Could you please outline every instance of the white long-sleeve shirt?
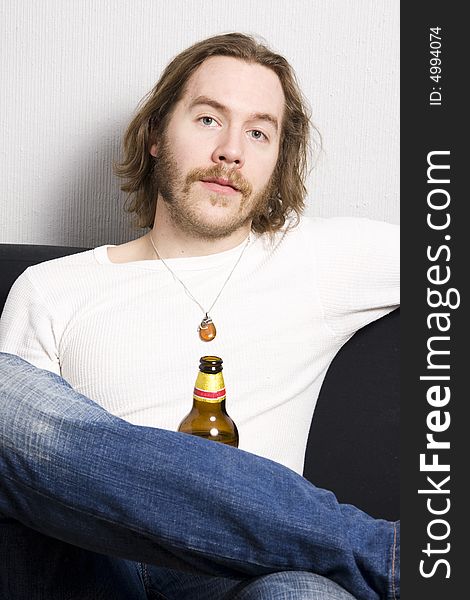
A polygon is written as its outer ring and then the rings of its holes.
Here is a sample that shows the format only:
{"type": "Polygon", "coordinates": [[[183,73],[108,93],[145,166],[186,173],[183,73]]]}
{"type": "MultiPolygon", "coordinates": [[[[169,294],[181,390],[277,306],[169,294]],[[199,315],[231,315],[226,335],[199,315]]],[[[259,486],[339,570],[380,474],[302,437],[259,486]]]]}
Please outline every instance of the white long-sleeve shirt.
{"type": "MultiPolygon", "coordinates": [[[[200,341],[196,328],[204,315],[159,259],[118,264],[110,263],[106,246],[29,267],[13,285],[0,322],[0,351],[17,354],[36,366],[61,374],[73,387],[114,414],[133,423],[175,430],[192,405],[192,393],[201,355],[214,354],[222,357],[227,395],[227,410],[239,428],[240,448],[271,459],[302,473],[306,446],[312,415],[327,368],[342,345],[361,327],[391,311],[399,302],[398,226],[362,219],[342,218],[324,219],[304,217],[299,225],[270,244],[266,236],[254,236],[211,313],[218,336],[211,342],[200,341]]],[[[244,243],[234,249],[209,256],[170,259],[166,261],[204,307],[210,306],[242,250],[244,243]]]]}

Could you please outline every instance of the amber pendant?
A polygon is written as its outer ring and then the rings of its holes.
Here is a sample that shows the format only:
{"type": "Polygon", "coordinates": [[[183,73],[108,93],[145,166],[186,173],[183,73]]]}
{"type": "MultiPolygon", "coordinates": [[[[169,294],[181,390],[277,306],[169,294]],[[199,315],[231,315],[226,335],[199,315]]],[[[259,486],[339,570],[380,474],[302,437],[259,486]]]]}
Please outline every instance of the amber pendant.
{"type": "Polygon", "coordinates": [[[198,328],[199,336],[202,341],[208,342],[213,340],[216,336],[216,330],[215,326],[210,317],[206,314],[198,328]]]}

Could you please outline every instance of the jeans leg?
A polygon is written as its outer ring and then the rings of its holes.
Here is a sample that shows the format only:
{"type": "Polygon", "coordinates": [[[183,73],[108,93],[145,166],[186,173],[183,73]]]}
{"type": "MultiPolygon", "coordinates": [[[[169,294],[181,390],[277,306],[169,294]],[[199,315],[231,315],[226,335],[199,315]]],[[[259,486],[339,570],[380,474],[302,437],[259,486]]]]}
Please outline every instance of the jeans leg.
{"type": "Polygon", "coordinates": [[[167,600],[356,600],[353,596],[329,579],[313,573],[301,571],[287,571],[275,573],[259,577],[240,580],[191,574],[179,571],[143,565],[147,589],[157,597],[167,600]]]}
{"type": "Polygon", "coordinates": [[[10,600],[147,600],[140,569],[140,565],[123,559],[94,553],[46,536],[26,527],[17,521],[0,517],[0,598],[10,600]]]}
{"type": "Polygon", "coordinates": [[[283,570],[311,571],[329,577],[354,595],[365,600],[399,598],[398,575],[398,524],[372,518],[353,506],[339,504],[331,492],[317,488],[285,467],[240,450],[184,434],[133,425],[110,414],[95,403],[75,391],[57,375],[34,367],[15,356],[3,354],[0,358],[0,472],[2,476],[0,512],[38,531],[92,551],[174,568],[232,577],[257,576],[283,570]]]}
{"type": "Polygon", "coordinates": [[[257,578],[242,587],[239,591],[235,590],[223,600],[357,600],[351,595],[331,580],[316,574],[300,571],[294,572],[284,571],[286,572],[275,573],[257,578]]]}

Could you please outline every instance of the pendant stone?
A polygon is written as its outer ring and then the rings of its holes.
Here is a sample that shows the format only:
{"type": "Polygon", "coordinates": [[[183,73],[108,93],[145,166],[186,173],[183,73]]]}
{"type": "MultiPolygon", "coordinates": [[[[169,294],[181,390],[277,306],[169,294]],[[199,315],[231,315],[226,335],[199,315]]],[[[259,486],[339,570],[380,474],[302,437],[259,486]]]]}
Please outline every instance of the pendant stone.
{"type": "Polygon", "coordinates": [[[201,322],[198,328],[199,336],[202,341],[207,342],[212,341],[216,336],[216,330],[215,326],[210,317],[206,313],[206,315],[201,322]]]}

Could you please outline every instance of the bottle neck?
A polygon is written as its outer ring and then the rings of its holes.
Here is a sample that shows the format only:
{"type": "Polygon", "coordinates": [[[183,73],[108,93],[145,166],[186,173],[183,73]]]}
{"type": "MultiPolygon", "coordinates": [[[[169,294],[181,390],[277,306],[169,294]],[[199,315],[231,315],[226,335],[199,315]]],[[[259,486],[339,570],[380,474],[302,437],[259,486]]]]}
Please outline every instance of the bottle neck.
{"type": "Polygon", "coordinates": [[[224,380],[222,372],[216,373],[204,373],[200,371],[197,377],[193,393],[193,398],[194,402],[203,403],[222,403],[226,398],[226,394],[224,380]]]}

